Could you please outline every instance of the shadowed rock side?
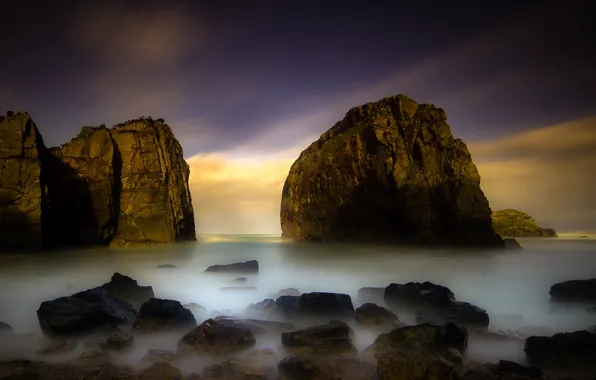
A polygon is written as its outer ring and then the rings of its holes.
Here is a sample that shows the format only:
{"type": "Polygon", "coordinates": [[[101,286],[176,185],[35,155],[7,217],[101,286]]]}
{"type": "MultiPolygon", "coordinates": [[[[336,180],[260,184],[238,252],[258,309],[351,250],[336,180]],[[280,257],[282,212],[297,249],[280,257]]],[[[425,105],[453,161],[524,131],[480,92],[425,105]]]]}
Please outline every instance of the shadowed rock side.
{"type": "Polygon", "coordinates": [[[0,116],[0,251],[12,249],[36,249],[42,246],[42,206],[41,165],[39,160],[40,150],[43,146],[43,142],[37,131],[36,126],[26,113],[16,114],[9,112],[6,117],[0,116]]]}
{"type": "Polygon", "coordinates": [[[504,237],[557,237],[555,229],[541,228],[530,215],[520,211],[512,209],[506,209],[493,212],[491,216],[492,218],[493,227],[498,234],[504,237]]]}
{"type": "Polygon", "coordinates": [[[316,241],[382,241],[436,245],[465,245],[503,247],[503,241],[492,229],[490,205],[480,187],[480,177],[465,144],[452,136],[444,111],[431,105],[418,104],[406,96],[398,95],[351,109],[346,116],[303,152],[292,166],[283,188],[281,207],[281,224],[283,237],[299,240],[316,241]]]}
{"type": "Polygon", "coordinates": [[[47,149],[33,122],[27,113],[10,114],[0,120],[0,223],[0,247],[11,249],[92,245],[128,246],[196,240],[194,214],[188,182],[190,170],[183,157],[182,149],[168,125],[161,119],[142,118],[117,125],[111,129],[101,127],[84,127],[76,138],[59,147],[47,149]]]}

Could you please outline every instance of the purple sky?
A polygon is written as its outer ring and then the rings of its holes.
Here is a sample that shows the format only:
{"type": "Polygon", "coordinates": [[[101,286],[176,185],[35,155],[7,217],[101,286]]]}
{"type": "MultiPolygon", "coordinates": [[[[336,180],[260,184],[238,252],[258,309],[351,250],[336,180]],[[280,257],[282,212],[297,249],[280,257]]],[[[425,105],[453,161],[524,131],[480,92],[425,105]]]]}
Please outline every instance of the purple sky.
{"type": "Polygon", "coordinates": [[[83,125],[113,124],[143,115],[165,118],[182,142],[187,156],[231,149],[249,143],[248,149],[275,150],[293,146],[297,140],[325,131],[352,106],[402,92],[421,102],[433,103],[447,111],[454,133],[468,141],[496,137],[515,130],[524,130],[595,114],[596,105],[596,53],[589,1],[333,1],[69,1],[3,0],[0,5],[0,38],[3,49],[0,74],[0,109],[28,110],[41,130],[47,145],[56,145],[71,139],[83,125]]]}

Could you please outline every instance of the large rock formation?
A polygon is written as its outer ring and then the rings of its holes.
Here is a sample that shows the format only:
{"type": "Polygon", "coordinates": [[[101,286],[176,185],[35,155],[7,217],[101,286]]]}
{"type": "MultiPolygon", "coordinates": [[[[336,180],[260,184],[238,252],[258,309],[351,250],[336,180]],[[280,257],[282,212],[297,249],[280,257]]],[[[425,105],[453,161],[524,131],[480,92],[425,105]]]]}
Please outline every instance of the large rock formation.
{"type": "Polygon", "coordinates": [[[503,241],[492,229],[490,205],[480,187],[480,177],[464,142],[452,136],[445,112],[431,105],[417,103],[404,95],[398,95],[351,109],[342,120],[337,123],[302,153],[292,166],[283,189],[281,208],[281,224],[283,237],[311,241],[353,240],[388,241],[421,244],[474,245],[503,247],[503,241]]]}
{"type": "Polygon", "coordinates": [[[142,118],[117,125],[110,129],[103,127],[84,127],[77,137],[59,147],[47,149],[33,122],[27,113],[10,113],[0,121],[0,249],[11,249],[89,245],[125,246],[175,242],[196,239],[194,216],[188,183],[189,167],[184,160],[182,149],[168,125],[161,119],[142,118]]]}
{"type": "Polygon", "coordinates": [[[512,209],[506,209],[493,212],[491,216],[492,218],[493,227],[498,234],[504,237],[557,237],[556,231],[554,229],[544,228],[540,227],[530,215],[520,211],[512,209]]]}

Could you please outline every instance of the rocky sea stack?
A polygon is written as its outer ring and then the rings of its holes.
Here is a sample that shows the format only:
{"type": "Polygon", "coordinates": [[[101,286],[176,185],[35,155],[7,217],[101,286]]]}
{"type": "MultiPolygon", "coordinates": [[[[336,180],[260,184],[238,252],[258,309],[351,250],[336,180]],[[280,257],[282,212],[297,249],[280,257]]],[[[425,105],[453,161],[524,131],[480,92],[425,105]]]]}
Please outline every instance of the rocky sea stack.
{"type": "Polygon", "coordinates": [[[544,228],[540,227],[530,215],[520,211],[512,209],[506,209],[493,212],[491,216],[493,223],[493,227],[498,234],[504,237],[557,237],[557,233],[554,229],[544,228]]]}
{"type": "Polygon", "coordinates": [[[184,159],[181,146],[163,119],[141,118],[117,125],[110,129],[103,127],[84,127],[76,138],[61,146],[47,149],[34,122],[26,112],[16,113],[8,112],[5,117],[0,117],[0,250],[52,248],[56,247],[101,245],[124,246],[169,243],[186,240],[196,240],[194,216],[188,182],[190,169],[184,159]]]}
{"type": "Polygon", "coordinates": [[[483,246],[504,247],[503,241],[492,229],[490,205],[480,187],[480,176],[464,142],[453,137],[444,111],[431,105],[417,103],[405,95],[397,95],[351,109],[344,117],[302,153],[292,166],[283,188],[281,207],[281,224],[283,236],[290,239],[313,241],[381,241],[435,245],[483,246]]]}

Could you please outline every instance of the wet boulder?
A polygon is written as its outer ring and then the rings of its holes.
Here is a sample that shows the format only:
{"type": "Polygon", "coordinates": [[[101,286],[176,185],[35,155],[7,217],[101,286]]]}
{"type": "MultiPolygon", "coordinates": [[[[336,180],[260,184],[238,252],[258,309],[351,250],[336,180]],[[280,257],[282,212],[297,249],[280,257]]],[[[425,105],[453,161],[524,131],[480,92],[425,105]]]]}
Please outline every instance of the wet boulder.
{"type": "Polygon", "coordinates": [[[326,358],[324,359],[312,357],[298,356],[290,356],[281,360],[277,365],[278,370],[283,380],[327,380],[331,379],[354,380],[367,380],[373,378],[375,371],[375,365],[352,358],[326,358]]]}
{"type": "Polygon", "coordinates": [[[140,372],[137,376],[137,380],[182,380],[183,378],[182,372],[177,368],[168,363],[164,362],[154,363],[149,367],[140,372]]]}
{"type": "Polygon", "coordinates": [[[158,349],[150,349],[141,359],[142,362],[154,363],[158,363],[169,362],[176,358],[177,354],[175,351],[158,349]]]}
{"type": "Polygon", "coordinates": [[[89,333],[113,325],[123,325],[132,324],[136,318],[136,311],[130,304],[110,296],[104,288],[100,287],[78,293],[71,296],[58,298],[54,300],[42,302],[37,312],[38,319],[42,330],[46,335],[68,335],[89,333]]]}
{"type": "Polygon", "coordinates": [[[265,299],[265,300],[249,305],[246,310],[246,313],[252,316],[255,316],[267,318],[274,318],[282,315],[282,314],[276,302],[276,300],[272,299],[265,299]]]}
{"type": "Polygon", "coordinates": [[[355,313],[354,307],[350,296],[346,294],[336,293],[314,292],[312,293],[305,293],[298,297],[292,296],[281,296],[276,301],[278,307],[283,315],[289,318],[303,318],[305,317],[331,319],[340,319],[353,320],[355,313]]]}
{"type": "Polygon", "coordinates": [[[226,325],[213,319],[208,319],[191,331],[184,335],[178,343],[178,348],[182,351],[215,356],[222,356],[238,352],[254,346],[256,342],[254,335],[249,329],[226,325]]]}
{"type": "Polygon", "coordinates": [[[420,312],[416,317],[418,323],[429,323],[439,325],[450,323],[456,323],[471,328],[487,328],[489,324],[489,316],[485,310],[466,302],[454,302],[449,306],[437,309],[424,311],[420,312]]]}
{"type": "Polygon", "coordinates": [[[153,298],[142,305],[137,318],[134,324],[134,330],[141,332],[150,332],[180,330],[188,330],[198,326],[193,314],[191,311],[182,306],[179,301],[153,298]]]}
{"type": "Polygon", "coordinates": [[[543,372],[538,368],[525,366],[514,362],[504,360],[500,360],[497,365],[496,372],[502,377],[507,378],[511,378],[515,376],[519,376],[521,380],[521,378],[534,379],[541,379],[545,376],[543,372]]]}
{"type": "Polygon", "coordinates": [[[115,332],[108,335],[106,342],[106,348],[116,350],[120,350],[128,348],[133,345],[133,337],[131,334],[124,332],[115,332]]]}
{"type": "Polygon", "coordinates": [[[372,303],[366,303],[359,307],[355,311],[355,320],[357,324],[364,325],[377,325],[399,321],[397,315],[385,308],[372,303]]]}
{"type": "Polygon", "coordinates": [[[208,367],[203,371],[203,378],[207,380],[266,380],[274,378],[276,371],[275,367],[271,366],[266,366],[247,361],[235,359],[229,359],[220,364],[208,367]]]}
{"type": "Polygon", "coordinates": [[[254,260],[249,260],[249,261],[237,263],[218,265],[209,266],[206,270],[206,272],[221,273],[259,273],[259,265],[258,261],[254,260]]]}
{"type": "Polygon", "coordinates": [[[132,305],[137,311],[146,302],[155,297],[151,286],[139,286],[136,280],[135,280],[130,277],[118,273],[114,273],[111,278],[110,282],[100,286],[105,289],[109,295],[115,298],[126,302],[132,305]]]}
{"type": "Polygon", "coordinates": [[[341,321],[332,321],[327,324],[289,331],[283,332],[281,338],[283,346],[297,353],[304,355],[317,354],[315,355],[344,353],[351,354],[357,353],[356,349],[353,345],[350,336],[350,327],[345,323],[341,321]]]}
{"type": "Polygon", "coordinates": [[[405,350],[391,350],[381,353],[377,358],[376,380],[395,380],[399,379],[410,380],[426,379],[456,380],[457,365],[443,357],[432,352],[419,350],[415,351],[405,350]]]}
{"type": "Polygon", "coordinates": [[[271,298],[276,299],[282,296],[301,296],[302,293],[296,288],[283,288],[285,289],[280,289],[277,293],[272,295],[271,298]]]}
{"type": "Polygon", "coordinates": [[[584,330],[567,333],[559,333],[550,337],[544,336],[533,336],[526,339],[524,349],[526,355],[530,363],[540,368],[547,369],[596,369],[596,334],[584,330]]]}
{"type": "Polygon", "coordinates": [[[427,281],[422,283],[416,282],[411,282],[404,284],[393,283],[385,288],[384,297],[385,303],[393,310],[408,309],[415,311],[434,309],[449,307],[455,302],[455,297],[452,291],[445,286],[437,285],[427,281]]]}
{"type": "Polygon", "coordinates": [[[592,304],[596,302],[596,277],[595,279],[566,281],[552,285],[549,293],[552,301],[562,303],[583,303],[592,304]]]}
{"type": "Polygon", "coordinates": [[[250,330],[255,335],[260,335],[268,333],[281,333],[285,331],[293,330],[295,327],[293,324],[289,323],[275,321],[254,319],[241,319],[237,318],[220,316],[215,318],[214,320],[227,326],[237,327],[250,330]]]}

